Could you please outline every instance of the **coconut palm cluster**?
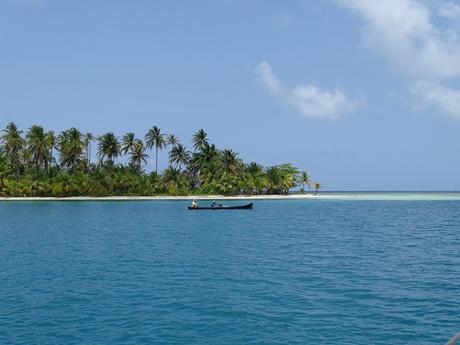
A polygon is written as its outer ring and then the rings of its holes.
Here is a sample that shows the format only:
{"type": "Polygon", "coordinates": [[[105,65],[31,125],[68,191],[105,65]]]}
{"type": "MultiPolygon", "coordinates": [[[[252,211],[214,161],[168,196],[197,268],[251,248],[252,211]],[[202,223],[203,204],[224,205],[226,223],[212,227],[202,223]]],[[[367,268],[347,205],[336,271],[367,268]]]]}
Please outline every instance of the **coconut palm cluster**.
{"type": "Polygon", "coordinates": [[[82,132],[74,127],[59,133],[48,131],[36,124],[24,132],[13,122],[7,125],[0,135],[0,196],[104,196],[125,195],[129,196],[221,194],[227,195],[244,194],[286,194],[294,187],[301,186],[301,192],[311,185],[310,176],[289,164],[264,167],[255,162],[245,163],[232,149],[220,149],[210,142],[208,135],[202,128],[194,133],[191,140],[191,151],[173,134],[167,135],[157,126],[151,127],[142,138],[136,137],[135,133],[129,132],[120,137],[111,132],[100,135],[82,132]],[[158,171],[160,150],[168,150],[168,166],[162,172],[158,171]],[[152,172],[147,172],[147,165],[152,155],[152,172]],[[92,157],[92,152],[96,152],[96,157],[92,157]]]}

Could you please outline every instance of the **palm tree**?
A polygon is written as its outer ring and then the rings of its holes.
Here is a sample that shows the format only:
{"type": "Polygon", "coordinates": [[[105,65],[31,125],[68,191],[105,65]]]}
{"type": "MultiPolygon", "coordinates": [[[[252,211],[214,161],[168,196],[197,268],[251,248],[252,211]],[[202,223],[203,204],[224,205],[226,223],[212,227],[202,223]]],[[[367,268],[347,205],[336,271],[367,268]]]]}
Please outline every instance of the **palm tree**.
{"type": "Polygon", "coordinates": [[[219,151],[214,144],[206,144],[201,152],[195,155],[199,157],[197,161],[198,165],[198,169],[199,175],[201,182],[206,183],[211,182],[217,178],[218,169],[219,163],[219,156],[220,152],[219,151]]]}
{"type": "Polygon", "coordinates": [[[52,162],[54,161],[53,154],[53,149],[55,148],[56,144],[56,137],[54,131],[49,131],[46,136],[47,143],[49,150],[48,158],[49,160],[46,164],[48,167],[51,166],[52,162]]]}
{"type": "Polygon", "coordinates": [[[308,173],[304,171],[304,172],[301,173],[298,182],[302,185],[301,192],[304,193],[305,193],[305,186],[311,187],[310,186],[311,182],[311,178],[308,174],[308,173]]]}
{"type": "Polygon", "coordinates": [[[66,154],[66,150],[69,134],[69,130],[64,130],[58,135],[57,139],[57,143],[56,147],[59,153],[60,162],[60,166],[62,167],[69,166],[70,164],[69,158],[66,154]]]}
{"type": "MultiPolygon", "coordinates": [[[[245,165],[236,152],[229,149],[221,150],[209,142],[206,132],[202,129],[193,134],[193,153],[180,143],[176,136],[162,134],[159,128],[154,126],[147,133],[145,141],[136,138],[134,133],[125,133],[122,142],[112,133],[107,133],[97,138],[97,154],[101,163],[90,170],[93,135],[89,133],[81,133],[77,128],[71,128],[56,135],[51,131],[47,132],[40,126],[32,126],[25,137],[14,123],[10,123],[0,134],[0,196],[27,196],[116,195],[152,195],[159,192],[173,195],[184,194],[199,188],[201,193],[222,193],[226,194],[245,193],[288,193],[291,188],[301,185],[303,193],[306,186],[310,186],[310,176],[289,164],[273,166],[266,169],[254,162],[245,165]],[[167,145],[169,151],[169,164],[159,177],[158,168],[159,151],[167,145]],[[146,175],[144,169],[149,157],[147,148],[156,150],[155,171],[146,175]],[[129,163],[115,165],[116,158],[125,153],[129,163]],[[24,165],[26,166],[24,176],[20,176],[24,165]]],[[[321,187],[321,183],[315,183],[316,195],[321,187]]]]}
{"type": "Polygon", "coordinates": [[[21,136],[22,132],[14,122],[12,122],[7,125],[5,130],[3,130],[4,133],[1,138],[6,156],[14,170],[16,179],[18,179],[20,171],[20,159],[21,151],[23,150],[25,141],[21,136]]]}
{"type": "Polygon", "coordinates": [[[109,166],[113,166],[115,159],[119,156],[120,152],[120,143],[118,139],[112,131],[103,135],[98,138],[98,151],[97,153],[100,160],[103,161],[106,157],[109,166]]]}
{"type": "Polygon", "coordinates": [[[298,184],[297,178],[299,174],[299,170],[291,165],[289,164],[283,164],[278,166],[279,169],[281,173],[282,181],[281,185],[282,191],[284,194],[288,194],[290,189],[297,186],[298,184]]]}
{"type": "Polygon", "coordinates": [[[158,173],[158,150],[163,148],[165,146],[166,142],[164,136],[161,132],[160,128],[156,127],[158,126],[153,126],[148,132],[145,137],[146,145],[147,149],[152,149],[154,146],[156,151],[155,160],[156,161],[155,168],[155,173],[158,173]]]}
{"type": "Polygon", "coordinates": [[[263,172],[263,167],[257,163],[255,162],[250,162],[246,167],[245,169],[246,173],[247,173],[254,177],[257,176],[261,175],[263,172]]]}
{"type": "Polygon", "coordinates": [[[207,133],[202,129],[199,130],[193,134],[192,140],[193,146],[194,151],[203,151],[203,149],[207,146],[209,146],[209,140],[207,136],[207,133]]]}
{"type": "Polygon", "coordinates": [[[264,175],[264,168],[260,165],[255,162],[251,162],[244,167],[244,171],[243,190],[251,194],[255,193],[259,194],[262,193],[265,186],[266,179],[264,175]]]}
{"type": "Polygon", "coordinates": [[[240,176],[243,170],[243,166],[241,161],[235,152],[228,149],[226,149],[221,152],[220,159],[219,173],[225,175],[235,175],[236,177],[240,176]]]}
{"type": "Polygon", "coordinates": [[[178,146],[176,145],[180,144],[180,140],[173,134],[166,136],[166,143],[167,145],[171,145],[173,147],[178,146]]]}
{"type": "Polygon", "coordinates": [[[147,153],[145,151],[145,147],[142,141],[138,139],[133,142],[133,146],[130,152],[130,164],[134,169],[135,171],[140,172],[142,171],[142,163],[146,164],[149,157],[147,153]]]}
{"type": "Polygon", "coordinates": [[[282,174],[278,166],[271,166],[266,169],[266,176],[268,180],[268,193],[271,194],[275,194],[280,193],[282,184],[282,174]]]}
{"type": "Polygon", "coordinates": [[[9,170],[6,162],[0,154],[0,186],[2,189],[5,185],[5,182],[6,178],[9,174],[9,170]]]}
{"type": "Polygon", "coordinates": [[[84,137],[81,132],[77,128],[72,127],[68,133],[68,140],[66,149],[66,153],[71,159],[72,172],[75,176],[78,163],[82,158],[85,147],[84,137]]]}
{"type": "Polygon", "coordinates": [[[74,176],[77,170],[78,163],[82,162],[85,149],[86,145],[85,138],[79,130],[73,127],[68,130],[61,132],[61,133],[58,139],[58,143],[60,154],[61,165],[66,167],[70,167],[74,176]]]}
{"type": "Polygon", "coordinates": [[[321,183],[319,182],[314,182],[314,185],[313,183],[315,190],[315,195],[317,195],[320,189],[323,187],[321,183]]]}
{"type": "Polygon", "coordinates": [[[38,171],[43,166],[47,166],[49,159],[49,141],[47,137],[47,134],[42,126],[33,125],[29,130],[26,136],[26,140],[28,155],[30,157],[32,164],[34,164],[38,171]]]}
{"type": "Polygon", "coordinates": [[[191,175],[199,175],[207,168],[208,171],[213,169],[218,157],[219,152],[214,144],[209,145],[207,142],[203,148],[202,148],[200,152],[194,152],[189,167],[191,175]]]}
{"type": "Polygon", "coordinates": [[[136,139],[135,138],[135,134],[132,132],[128,132],[123,136],[123,140],[121,150],[125,156],[128,152],[132,153],[132,151],[133,151],[136,139]]]}
{"type": "Polygon", "coordinates": [[[214,144],[208,145],[210,144],[205,144],[204,149],[203,147],[202,154],[204,163],[209,163],[218,158],[219,152],[219,151],[214,144]]]}
{"type": "Polygon", "coordinates": [[[168,194],[172,195],[176,195],[182,191],[187,189],[189,182],[185,174],[181,171],[170,166],[164,170],[161,179],[161,183],[163,188],[168,194]]]}
{"type": "Polygon", "coordinates": [[[174,165],[175,168],[181,170],[181,166],[184,165],[188,164],[188,163],[190,159],[190,152],[188,151],[187,150],[185,146],[181,144],[178,144],[172,148],[169,154],[169,163],[170,165],[174,165]]]}
{"type": "Polygon", "coordinates": [[[91,162],[91,144],[94,139],[94,137],[92,133],[88,132],[84,134],[83,139],[85,146],[86,159],[86,163],[87,167],[89,167],[91,162]]]}

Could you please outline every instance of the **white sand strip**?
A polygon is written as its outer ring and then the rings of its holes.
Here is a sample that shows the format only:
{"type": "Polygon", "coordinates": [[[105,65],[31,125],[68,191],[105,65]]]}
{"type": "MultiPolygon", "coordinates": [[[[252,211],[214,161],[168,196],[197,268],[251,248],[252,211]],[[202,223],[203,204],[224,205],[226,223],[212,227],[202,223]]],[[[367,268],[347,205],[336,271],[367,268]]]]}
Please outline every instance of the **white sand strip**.
{"type": "Polygon", "coordinates": [[[277,199],[275,200],[292,199],[307,199],[321,197],[311,194],[296,194],[294,195],[243,195],[233,196],[211,195],[189,196],[118,196],[96,197],[87,196],[75,197],[61,197],[63,198],[55,197],[0,197],[0,201],[99,201],[103,200],[112,201],[132,201],[136,200],[140,201],[144,200],[146,201],[159,200],[157,201],[166,200],[191,200],[195,199],[200,200],[269,200],[277,199]]]}

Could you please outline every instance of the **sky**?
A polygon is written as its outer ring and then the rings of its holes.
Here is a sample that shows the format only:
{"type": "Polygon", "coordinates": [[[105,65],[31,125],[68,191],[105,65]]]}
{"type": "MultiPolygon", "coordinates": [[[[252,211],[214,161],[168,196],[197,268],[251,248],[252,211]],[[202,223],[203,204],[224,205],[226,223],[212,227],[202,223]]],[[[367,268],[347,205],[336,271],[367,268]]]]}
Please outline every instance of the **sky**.
{"type": "MultiPolygon", "coordinates": [[[[202,127],[207,131],[212,142],[220,148],[232,148],[246,161],[256,161],[266,166],[288,162],[307,172],[327,190],[460,190],[460,1],[420,0],[290,0],[222,0],[170,1],[130,0],[0,0],[0,128],[14,120],[24,131],[35,123],[57,132],[73,126],[97,134],[113,131],[120,136],[131,130],[141,139],[152,125],[157,125],[164,133],[175,134],[189,147],[191,134],[202,127]]],[[[167,152],[162,152],[159,160],[163,168],[167,163],[167,152]]]]}

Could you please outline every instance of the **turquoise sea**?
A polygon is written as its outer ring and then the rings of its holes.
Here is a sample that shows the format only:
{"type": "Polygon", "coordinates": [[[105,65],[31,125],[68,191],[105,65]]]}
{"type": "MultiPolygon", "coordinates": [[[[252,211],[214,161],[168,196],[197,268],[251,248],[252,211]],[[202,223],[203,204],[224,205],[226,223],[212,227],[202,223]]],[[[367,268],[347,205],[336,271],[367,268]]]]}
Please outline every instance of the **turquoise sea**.
{"type": "Polygon", "coordinates": [[[68,201],[0,202],[0,344],[350,344],[443,344],[460,329],[460,193],[370,194],[342,193],[319,200],[255,201],[255,210],[223,211],[188,211],[184,201],[68,201]]]}

